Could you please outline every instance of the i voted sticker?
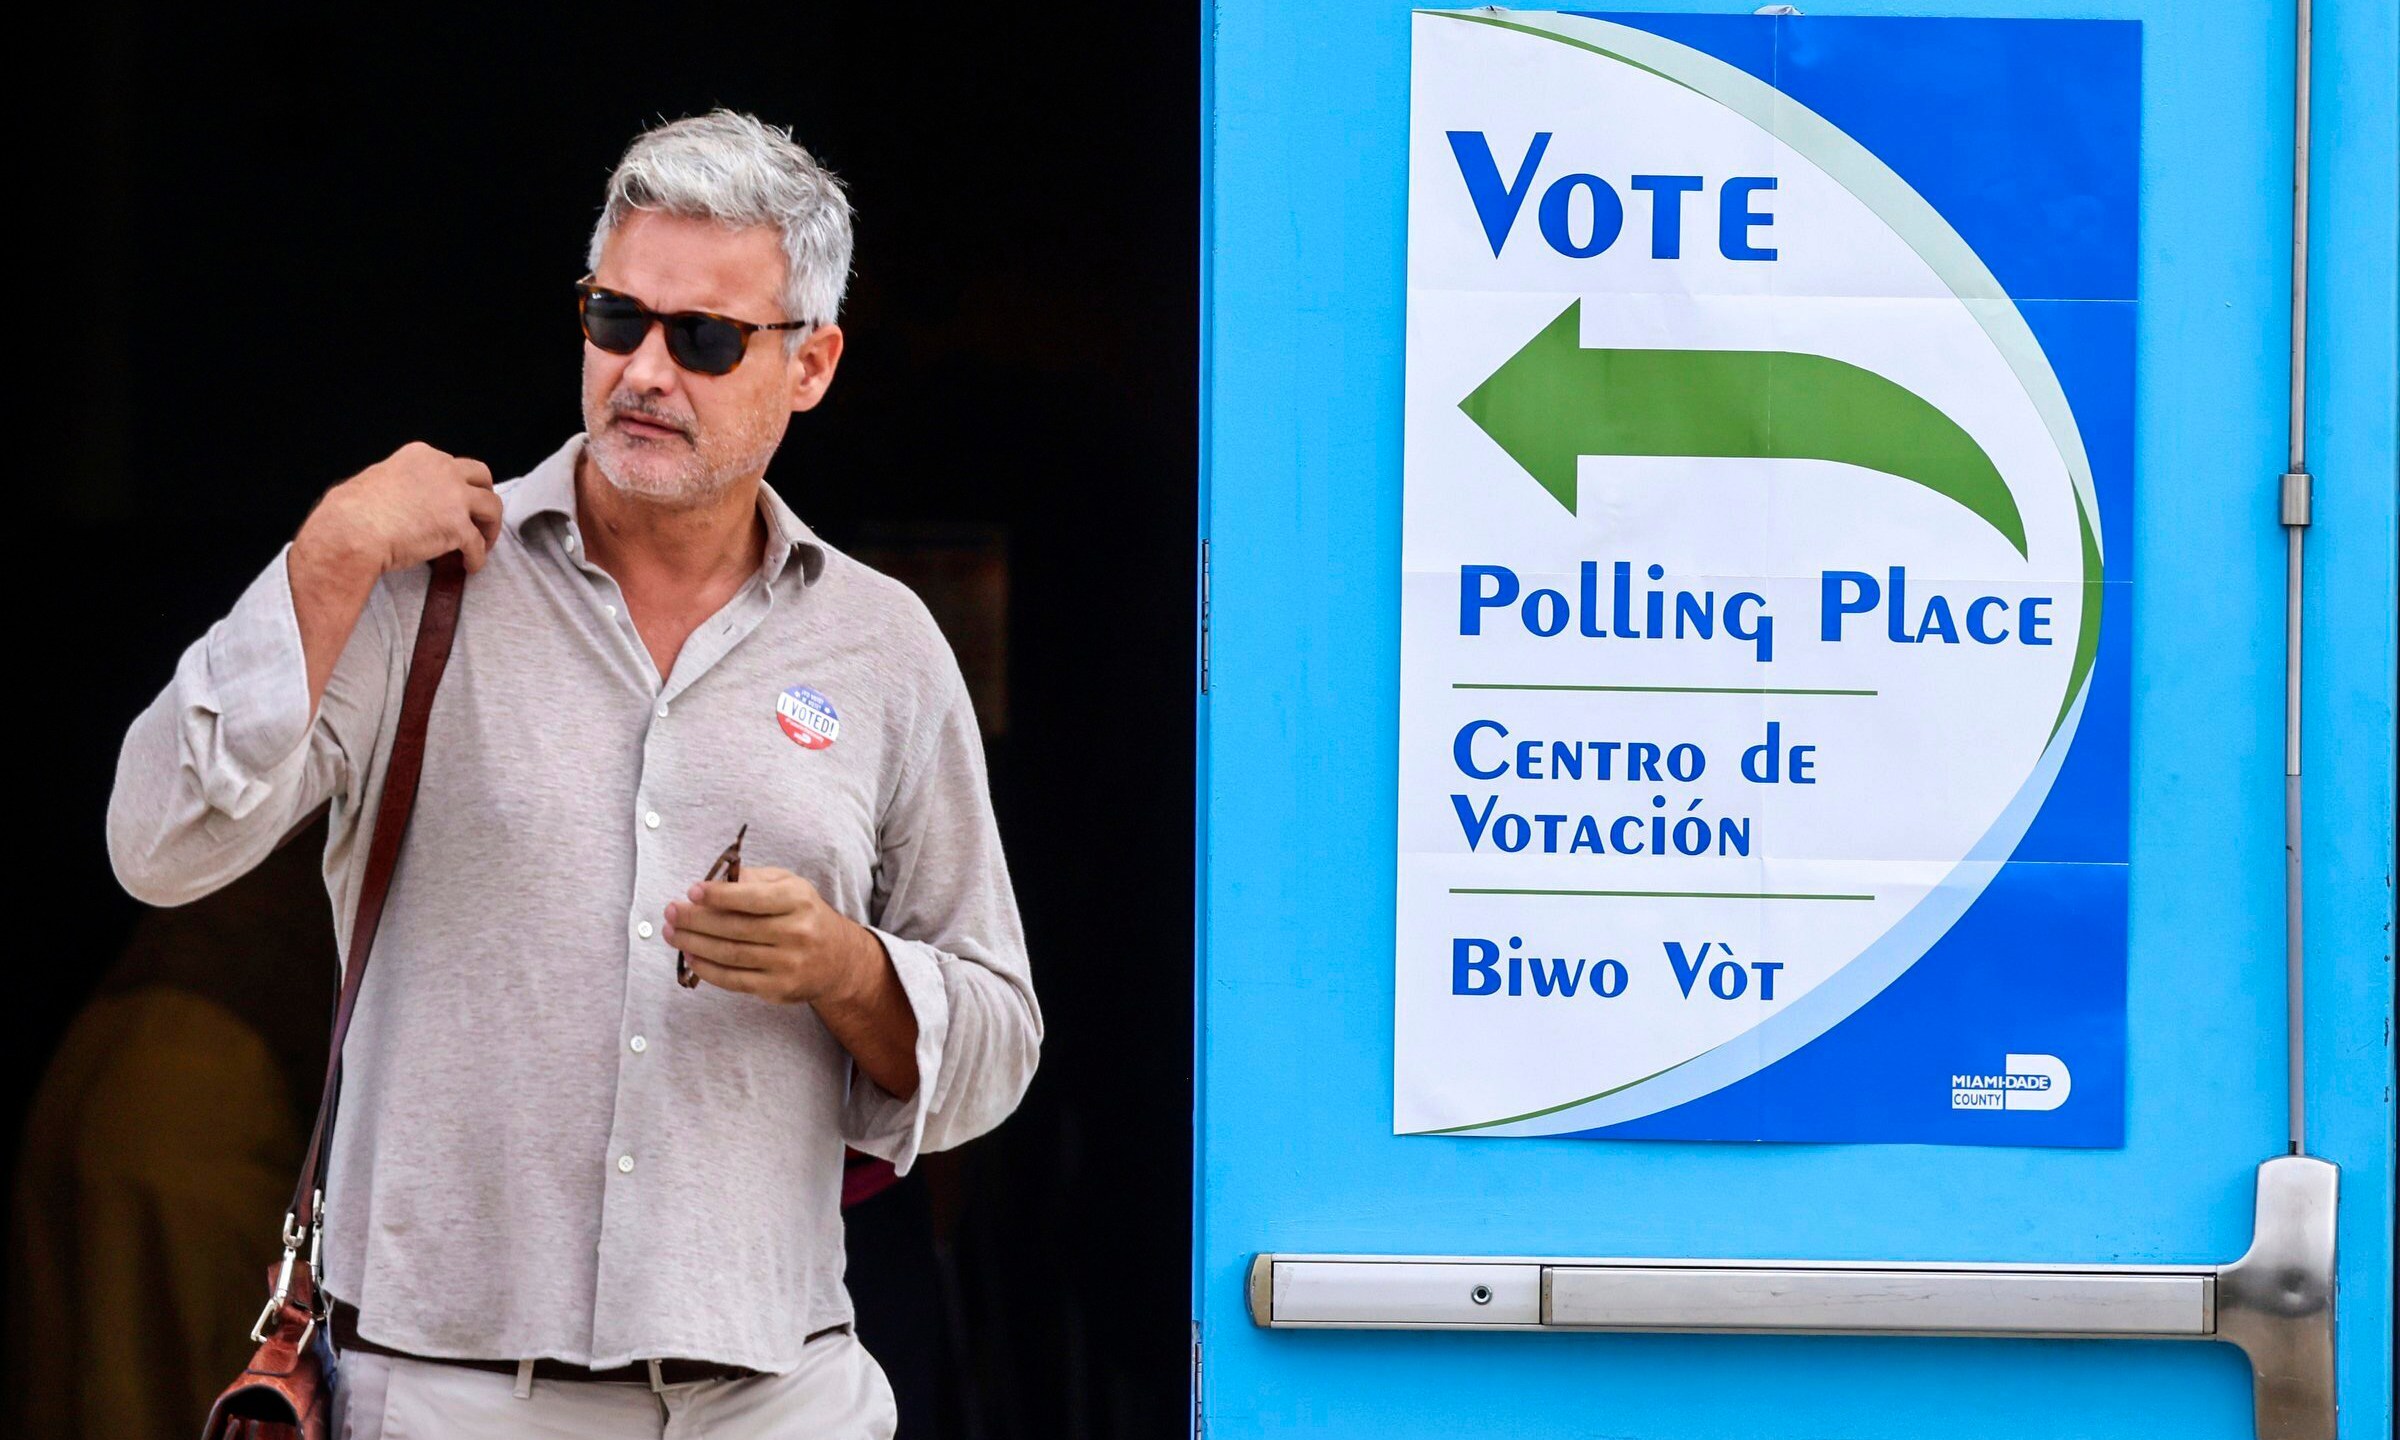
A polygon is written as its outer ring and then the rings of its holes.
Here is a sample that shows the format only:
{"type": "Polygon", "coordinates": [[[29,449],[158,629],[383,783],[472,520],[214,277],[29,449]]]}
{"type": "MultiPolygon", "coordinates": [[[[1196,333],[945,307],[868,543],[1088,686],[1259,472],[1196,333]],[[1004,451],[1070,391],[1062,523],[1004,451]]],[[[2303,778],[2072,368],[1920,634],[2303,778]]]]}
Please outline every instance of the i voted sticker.
{"type": "Polygon", "coordinates": [[[838,737],[840,726],[838,714],[832,702],[820,692],[806,685],[795,685],[783,691],[777,698],[776,711],[778,724],[787,736],[805,749],[822,750],[831,746],[838,737]]]}

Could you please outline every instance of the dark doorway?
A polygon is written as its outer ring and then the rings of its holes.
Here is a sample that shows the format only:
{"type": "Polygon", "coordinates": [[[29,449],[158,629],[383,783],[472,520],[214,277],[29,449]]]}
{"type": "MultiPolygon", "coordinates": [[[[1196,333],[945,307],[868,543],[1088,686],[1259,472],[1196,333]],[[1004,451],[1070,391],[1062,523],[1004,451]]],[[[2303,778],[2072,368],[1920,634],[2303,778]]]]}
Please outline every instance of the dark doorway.
{"type": "Polygon", "coordinates": [[[938,1264],[905,1272],[911,1331],[940,1382],[924,1435],[1154,1437],[1186,1424],[1198,138],[1198,24],[1182,7],[1126,7],[1091,25],[1062,12],[749,5],[559,11],[501,6],[390,18],[314,8],[271,21],[98,2],[74,11],[75,45],[38,63],[53,90],[26,142],[64,170],[19,215],[47,229],[60,266],[18,289],[20,354],[48,377],[36,446],[59,450],[19,475],[33,515],[20,540],[22,673],[45,701],[20,762],[46,826],[37,889],[53,912],[18,959],[1,1119],[12,1156],[48,1060],[143,918],[110,877],[101,822],[122,730],[330,484],[416,438],[519,475],[577,425],[572,294],[605,174],[644,123],[725,104],[785,125],[846,179],[860,218],[846,357],[828,404],[796,421],[769,479],[819,532],[983,619],[1000,594],[1006,619],[957,642],[983,697],[995,788],[1050,1030],[1041,1075],[1015,1118],[932,1172],[881,1225],[939,1230],[938,1264]]]}

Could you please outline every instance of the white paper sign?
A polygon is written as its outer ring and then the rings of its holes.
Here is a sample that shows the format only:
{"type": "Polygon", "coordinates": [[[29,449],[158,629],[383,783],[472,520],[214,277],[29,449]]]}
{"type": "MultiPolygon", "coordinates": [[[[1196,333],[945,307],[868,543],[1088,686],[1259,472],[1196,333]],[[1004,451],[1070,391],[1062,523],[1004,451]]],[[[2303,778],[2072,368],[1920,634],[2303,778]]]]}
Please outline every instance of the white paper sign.
{"type": "Polygon", "coordinates": [[[1862,146],[1743,69],[1629,25],[1545,14],[1480,11],[1416,16],[1410,143],[1394,1129],[1510,1136],[1589,1132],[1709,1094],[1810,1043],[1875,996],[1939,939],[2010,859],[2072,744],[2095,661],[2098,507],[2074,414],[2026,322],[1944,218],[1862,146]]]}

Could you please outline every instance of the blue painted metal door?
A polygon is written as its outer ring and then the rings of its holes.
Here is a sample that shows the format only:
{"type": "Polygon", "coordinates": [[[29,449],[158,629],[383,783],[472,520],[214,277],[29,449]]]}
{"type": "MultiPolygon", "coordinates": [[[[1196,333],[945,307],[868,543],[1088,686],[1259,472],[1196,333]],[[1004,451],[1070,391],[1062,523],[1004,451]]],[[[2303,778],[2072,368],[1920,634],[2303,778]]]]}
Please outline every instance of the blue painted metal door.
{"type": "MultiPolygon", "coordinates": [[[[1223,0],[1206,12],[1202,533],[1209,543],[1199,750],[1200,850],[1194,1295],[1200,1418],[1208,1436],[2007,1437],[2235,1437],[2251,1433],[2250,1372],[2230,1346],[2149,1342],[1261,1330],[1251,1322],[1244,1281],[1257,1252],[1694,1257],[2139,1264],[2224,1262],[2250,1243],[2255,1169],[2286,1146],[2281,809],[2283,556],[2272,485],[2284,467],[2293,19],[2283,3],[1954,4],[1954,13],[2109,17],[2143,22],[2131,683],[2131,862],[2123,1146],[2091,1149],[1472,1138],[1393,1134],[1395,836],[1410,12],[1403,5],[1352,0],[1223,0]]],[[[2339,1358],[2343,1435],[2388,1436],[2392,1424],[2394,602],[2396,293],[2394,12],[2385,0],[2326,0],[2318,6],[2311,467],[2318,478],[2306,578],[2307,1072],[2311,1150],[2342,1167],[2339,1358]]],[[[1843,14],[1914,12],[1908,3],[1850,3],[1843,14]]]]}

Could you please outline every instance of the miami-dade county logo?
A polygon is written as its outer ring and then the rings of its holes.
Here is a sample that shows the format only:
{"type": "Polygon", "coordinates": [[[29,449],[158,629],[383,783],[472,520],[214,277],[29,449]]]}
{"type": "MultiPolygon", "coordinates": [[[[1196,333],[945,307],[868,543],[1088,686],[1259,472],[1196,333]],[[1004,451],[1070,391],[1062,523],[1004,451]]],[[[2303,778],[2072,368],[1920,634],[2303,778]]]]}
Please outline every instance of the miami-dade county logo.
{"type": "Polygon", "coordinates": [[[821,693],[806,685],[795,685],[781,692],[776,701],[776,713],[779,726],[788,737],[805,749],[822,750],[831,746],[838,738],[840,725],[837,711],[831,701],[821,693]]]}
{"type": "Polygon", "coordinates": [[[1996,1074],[1953,1073],[1950,1078],[1952,1109],[1959,1110],[2051,1111],[2060,1108],[2071,1095],[2072,1083],[2069,1069],[2058,1057],[2042,1054],[2008,1054],[2003,1072],[1996,1074]]]}

